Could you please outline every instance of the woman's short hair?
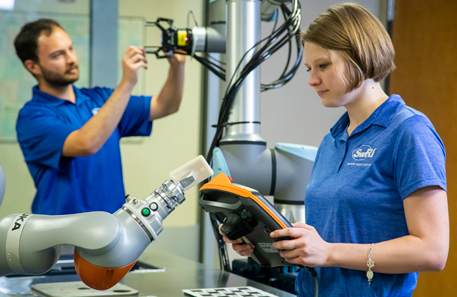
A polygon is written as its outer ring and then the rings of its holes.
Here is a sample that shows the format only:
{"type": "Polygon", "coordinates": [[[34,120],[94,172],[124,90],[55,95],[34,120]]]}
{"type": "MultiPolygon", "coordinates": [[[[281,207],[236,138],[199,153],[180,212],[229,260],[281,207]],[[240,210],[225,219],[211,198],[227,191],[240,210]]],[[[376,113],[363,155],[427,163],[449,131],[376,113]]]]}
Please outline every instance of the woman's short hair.
{"type": "Polygon", "coordinates": [[[35,62],[38,62],[38,39],[43,32],[48,36],[52,33],[55,27],[62,28],[59,23],[51,19],[40,19],[33,22],[30,22],[24,25],[16,37],[14,41],[14,45],[16,50],[16,53],[21,60],[23,62],[30,59],[35,62]]]}
{"type": "Polygon", "coordinates": [[[304,33],[302,33],[302,43],[311,42],[316,44],[325,49],[332,50],[339,52],[347,62],[348,73],[345,78],[349,92],[359,87],[365,79],[372,79],[376,82],[379,82],[395,69],[395,65],[393,61],[395,53],[392,42],[389,35],[379,20],[365,8],[355,3],[346,3],[331,7],[312,22],[304,33]]]}

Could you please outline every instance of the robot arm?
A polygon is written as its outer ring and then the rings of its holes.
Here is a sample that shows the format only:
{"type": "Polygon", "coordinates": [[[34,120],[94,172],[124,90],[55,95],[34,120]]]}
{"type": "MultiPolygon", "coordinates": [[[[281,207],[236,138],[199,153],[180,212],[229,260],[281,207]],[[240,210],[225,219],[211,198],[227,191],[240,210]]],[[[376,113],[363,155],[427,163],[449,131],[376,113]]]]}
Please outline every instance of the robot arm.
{"type": "Polygon", "coordinates": [[[19,274],[31,274],[36,275],[45,273],[52,267],[59,257],[61,244],[69,244],[90,250],[101,252],[109,248],[118,241],[120,229],[119,221],[112,215],[105,212],[94,212],[69,215],[54,216],[23,214],[12,214],[0,220],[0,231],[1,235],[0,244],[1,254],[7,257],[0,257],[0,275],[19,274]]]}
{"type": "Polygon", "coordinates": [[[76,271],[83,282],[90,287],[99,290],[105,290],[110,288],[120,281],[131,268],[148,245],[157,238],[163,228],[162,222],[173,210],[185,200],[184,191],[212,175],[213,172],[203,157],[199,156],[169,174],[172,178],[179,181],[168,180],[143,200],[127,196],[125,205],[113,214],[102,212],[94,212],[68,215],[54,216],[23,214],[16,214],[10,215],[0,220],[0,276],[11,274],[30,274],[37,275],[42,274],[50,270],[59,257],[61,244],[75,245],[75,253],[74,257],[76,271]]]}
{"type": "MultiPolygon", "coordinates": [[[[203,27],[196,26],[192,28],[177,28],[173,26],[173,20],[166,18],[157,18],[157,21],[146,22],[146,27],[156,27],[162,31],[161,42],[161,46],[144,46],[146,53],[153,54],[158,58],[163,58],[171,56],[177,50],[193,57],[220,78],[226,80],[226,71],[223,66],[208,60],[204,57],[195,55],[197,53],[227,53],[233,51],[233,47],[237,47],[236,52],[242,48],[237,45],[227,43],[229,33],[233,18],[229,19],[227,13],[227,7],[228,3],[224,0],[211,1],[208,14],[210,15],[209,26],[203,27]]],[[[279,9],[290,16],[290,12],[285,5],[293,0],[263,0],[259,2],[259,8],[260,20],[269,22],[277,20],[279,9]]],[[[247,37],[240,38],[240,42],[247,38],[251,38],[257,35],[258,31],[252,23],[239,26],[239,29],[249,32],[247,37]]],[[[242,14],[245,9],[247,14],[253,12],[248,8],[242,4],[241,9],[237,9],[237,12],[242,14]]],[[[269,84],[262,87],[262,91],[278,87],[277,84],[269,84]]],[[[273,40],[283,40],[278,34],[270,40],[271,45],[274,44],[273,40]]],[[[283,73],[282,79],[288,81],[290,74],[294,75],[295,69],[284,77],[283,73]]],[[[298,26],[293,30],[288,30],[292,35],[297,32],[298,26]]],[[[296,68],[302,58],[300,54],[294,68],[296,68]]],[[[272,54],[270,53],[264,54],[265,60],[272,54]]],[[[232,61],[237,65],[240,57],[237,57],[236,61],[232,61]]],[[[251,2],[243,0],[242,2],[251,2]]]]}

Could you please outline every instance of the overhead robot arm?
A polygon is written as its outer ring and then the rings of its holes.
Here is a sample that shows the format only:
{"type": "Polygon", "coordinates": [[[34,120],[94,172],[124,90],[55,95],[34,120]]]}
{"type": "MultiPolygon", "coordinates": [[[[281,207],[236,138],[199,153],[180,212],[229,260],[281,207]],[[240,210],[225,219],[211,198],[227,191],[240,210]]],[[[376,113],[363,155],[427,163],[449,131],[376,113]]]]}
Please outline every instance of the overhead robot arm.
{"type": "MultiPolygon", "coordinates": [[[[12,214],[0,220],[0,276],[12,274],[25,274],[38,275],[49,271],[59,258],[61,245],[75,245],[74,257],[76,272],[84,283],[94,289],[105,290],[110,288],[120,281],[136,262],[138,258],[150,243],[155,240],[163,228],[162,222],[173,210],[185,200],[184,192],[205,179],[211,176],[213,172],[203,157],[199,156],[169,174],[174,180],[167,180],[143,200],[127,196],[125,205],[113,214],[102,212],[94,212],[55,216],[24,214],[12,214]]],[[[4,182],[3,173],[0,166],[0,202],[2,201],[4,190],[4,182]]]]}

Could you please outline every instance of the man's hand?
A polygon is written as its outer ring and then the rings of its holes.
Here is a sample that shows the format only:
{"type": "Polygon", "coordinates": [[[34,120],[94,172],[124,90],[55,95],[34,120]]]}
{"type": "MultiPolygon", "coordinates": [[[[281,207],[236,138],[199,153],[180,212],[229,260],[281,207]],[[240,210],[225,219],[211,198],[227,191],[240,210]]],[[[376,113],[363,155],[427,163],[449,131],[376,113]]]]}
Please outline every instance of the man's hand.
{"type": "Polygon", "coordinates": [[[185,52],[181,50],[176,50],[171,56],[167,56],[167,59],[170,64],[171,67],[175,67],[184,66],[186,60],[186,56],[187,57],[185,52]]]}
{"type": "Polygon", "coordinates": [[[280,254],[288,263],[297,264],[310,267],[325,266],[331,253],[331,244],[323,240],[317,232],[314,227],[301,222],[293,223],[293,228],[288,228],[274,231],[269,235],[273,238],[282,237],[290,237],[294,239],[274,242],[272,247],[281,250],[280,254]]]}
{"type": "Polygon", "coordinates": [[[222,224],[220,224],[219,227],[219,233],[223,236],[223,240],[227,243],[231,243],[232,245],[233,250],[237,253],[242,256],[249,256],[253,253],[254,249],[254,247],[250,244],[244,242],[242,238],[239,238],[233,241],[229,240],[222,232],[221,230],[222,224]]]}
{"type": "Polygon", "coordinates": [[[123,73],[122,82],[128,85],[133,88],[136,84],[138,80],[138,69],[143,68],[147,69],[147,61],[145,52],[143,48],[134,46],[130,46],[124,54],[122,61],[122,65],[123,73]]]}
{"type": "Polygon", "coordinates": [[[130,46],[125,53],[122,60],[123,75],[121,83],[119,84],[106,102],[101,108],[97,115],[93,117],[81,128],[70,133],[64,143],[62,151],[62,156],[74,157],[81,156],[88,156],[97,153],[111,135],[119,123],[129,101],[133,87],[135,86],[138,80],[138,69],[143,68],[147,69],[147,61],[145,55],[144,49],[139,47],[130,46]]]}

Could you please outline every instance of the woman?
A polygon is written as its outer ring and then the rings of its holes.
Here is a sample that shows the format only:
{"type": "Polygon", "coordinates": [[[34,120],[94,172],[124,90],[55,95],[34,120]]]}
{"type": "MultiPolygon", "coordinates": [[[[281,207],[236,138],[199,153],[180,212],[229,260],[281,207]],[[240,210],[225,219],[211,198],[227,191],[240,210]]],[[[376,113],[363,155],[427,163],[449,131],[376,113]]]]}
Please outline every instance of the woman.
{"type": "MultiPolygon", "coordinates": [[[[288,263],[315,268],[319,282],[319,296],[411,296],[416,286],[419,271],[440,271],[445,267],[449,248],[449,229],[445,167],[445,150],[442,142],[431,123],[425,115],[407,106],[398,95],[387,96],[378,83],[395,68],[393,61],[394,51],[390,38],[382,25],[369,11],[357,4],[347,3],[330,8],[313,22],[302,36],[305,54],[305,64],[310,74],[309,85],[315,89],[325,107],[344,107],[348,110],[337,122],[323,140],[318,151],[310,183],[307,188],[305,200],[306,212],[306,224],[302,222],[294,224],[292,228],[271,232],[272,237],[290,236],[295,239],[275,242],[274,247],[281,250],[281,255],[288,263]]],[[[314,281],[309,272],[302,268],[296,280],[296,291],[299,296],[314,296],[314,281]]],[[[241,255],[252,254],[252,247],[237,239],[232,246],[241,255]]]]}

